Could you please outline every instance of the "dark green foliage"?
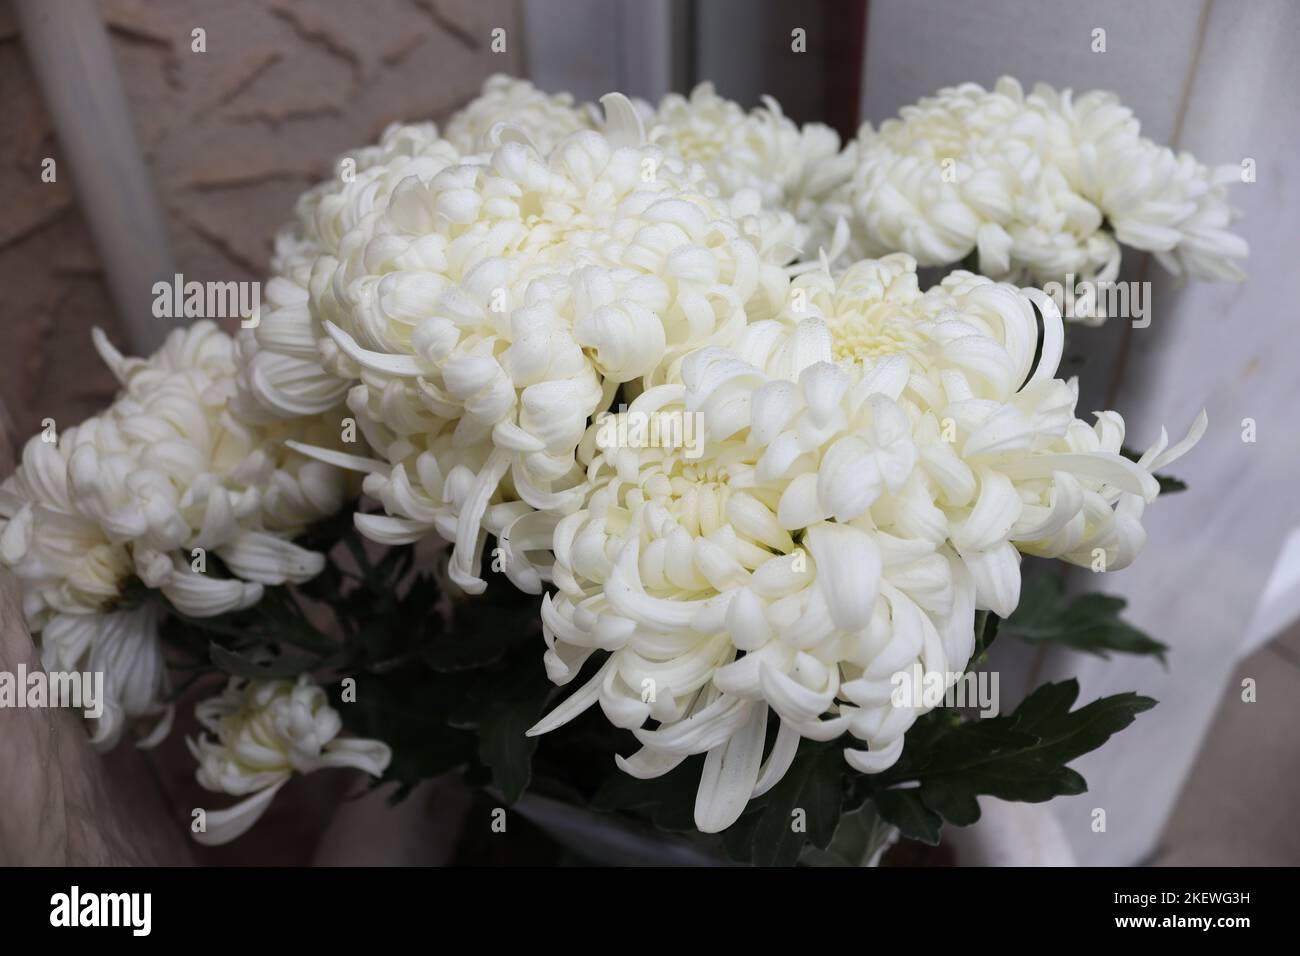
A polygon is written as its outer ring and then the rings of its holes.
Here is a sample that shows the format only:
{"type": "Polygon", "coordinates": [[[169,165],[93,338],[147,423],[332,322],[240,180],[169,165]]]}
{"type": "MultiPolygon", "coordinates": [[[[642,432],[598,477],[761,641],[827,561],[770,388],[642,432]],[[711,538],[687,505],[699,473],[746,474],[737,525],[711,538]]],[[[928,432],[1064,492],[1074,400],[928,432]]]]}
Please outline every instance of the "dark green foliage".
{"type": "Polygon", "coordinates": [[[1120,615],[1127,603],[1123,598],[1097,593],[1086,593],[1066,599],[1062,579],[1052,574],[1025,580],[1022,586],[1021,601],[1015,612],[998,626],[999,632],[1034,644],[1056,643],[1105,657],[1111,652],[1152,655],[1163,661],[1167,646],[1153,639],[1121,619],[1120,615]]]}

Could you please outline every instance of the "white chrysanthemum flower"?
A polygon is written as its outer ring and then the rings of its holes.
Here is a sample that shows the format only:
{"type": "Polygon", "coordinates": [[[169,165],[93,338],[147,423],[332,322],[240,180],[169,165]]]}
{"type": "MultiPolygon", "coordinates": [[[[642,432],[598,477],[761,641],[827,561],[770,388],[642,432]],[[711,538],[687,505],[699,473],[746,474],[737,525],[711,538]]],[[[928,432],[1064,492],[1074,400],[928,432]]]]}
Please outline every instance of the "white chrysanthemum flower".
{"type": "Polygon", "coordinates": [[[529,732],[546,733],[597,702],[613,724],[632,730],[644,748],[618,764],[636,777],[659,777],[693,754],[707,754],[695,810],[697,827],[710,833],[731,825],[751,798],[776,784],[793,760],[801,737],[825,741],[849,733],[869,749],[846,748],[846,760],[862,772],[879,772],[899,758],[905,732],[925,708],[895,705],[893,677],[915,666],[955,681],[973,653],[975,610],[1011,614],[1018,601],[1020,551],[1082,559],[1096,547],[1118,568],[1141,547],[1140,509],[1158,493],[1149,471],[1185,450],[1197,436],[1166,452],[1163,441],[1138,465],[1118,454],[1123,420],[1107,412],[1094,430],[1073,419],[1074,388],[1054,378],[1063,333],[1059,315],[1045,296],[961,272],[924,294],[917,287],[914,261],[902,255],[856,264],[837,281],[822,271],[795,279],[780,317],[751,325],[733,350],[705,349],[686,360],[684,384],[647,389],[623,416],[700,415],[704,449],[601,444],[619,430],[593,426],[581,448],[592,494],[582,509],[560,520],[553,539],[557,593],[543,602],[547,673],[559,684],[571,680],[594,651],[610,652],[597,674],[529,732]],[[764,759],[769,711],[781,721],[774,746],[764,759]],[[1034,364],[1039,324],[1032,303],[1044,310],[1042,357],[1034,364]]]}
{"type": "Polygon", "coordinates": [[[865,125],[859,134],[856,172],[845,192],[854,212],[854,234],[868,256],[903,250],[927,266],[949,265],[976,252],[981,273],[998,278],[1062,281],[1068,273],[1079,279],[1110,281],[1118,275],[1121,243],[1152,252],[1172,271],[1204,278],[1241,278],[1235,259],[1246,256],[1246,243],[1225,229],[1233,217],[1222,185],[1235,176],[1235,166],[1210,172],[1187,154],[1178,155],[1141,137],[1137,120],[1112,94],[1093,92],[1077,98],[1039,83],[1027,97],[1016,80],[1004,76],[990,92],[973,83],[944,89],[903,110],[876,130],[865,125]]]}
{"type": "Polygon", "coordinates": [[[392,124],[376,144],[351,150],[335,161],[335,175],[306,192],[298,201],[295,220],[279,232],[258,326],[241,334],[241,394],[236,403],[241,415],[252,421],[280,420],[319,414],[339,403],[355,381],[339,363],[337,349],[310,312],[309,293],[313,268],[320,258],[337,259],[341,238],[374,210],[383,207],[399,184],[409,177],[427,179],[471,155],[490,150],[500,135],[521,136],[546,152],[570,132],[592,127],[592,107],[574,108],[568,95],[547,96],[526,82],[499,75],[486,80],[482,94],[451,118],[444,137],[433,123],[392,124]]]}
{"type": "Polygon", "coordinates": [[[256,327],[240,333],[240,392],[234,407],[249,421],[266,422],[318,415],[341,403],[353,381],[338,368],[337,351],[310,310],[310,285],[317,260],[337,255],[341,238],[374,209],[383,206],[396,187],[409,176],[431,176],[460,161],[460,152],[440,137],[434,124],[394,125],[388,128],[377,145],[351,151],[338,160],[336,175],[304,194],[298,201],[295,220],[277,235],[271,278],[267,281],[256,327]]]}
{"type": "Polygon", "coordinates": [[[1030,99],[1063,117],[1069,125],[1075,149],[1055,157],[1074,189],[1098,206],[1119,243],[1153,253],[1162,266],[1177,276],[1240,282],[1245,276],[1238,262],[1249,254],[1248,243],[1228,229],[1238,214],[1228,203],[1226,185],[1242,181],[1240,166],[1230,163],[1209,169],[1186,151],[1178,153],[1141,136],[1139,121],[1114,93],[1094,90],[1074,99],[1069,90],[1058,92],[1044,84],[1037,84],[1030,99]]]}
{"type": "MultiPolygon", "coordinates": [[[[898,254],[859,263],[834,279],[823,271],[796,278],[778,321],[752,324],[734,350],[743,359],[782,377],[795,377],[812,361],[850,362],[898,377],[906,366],[906,388],[902,395],[914,428],[926,435],[924,459],[942,486],[946,520],[954,525],[976,516],[1017,515],[1007,538],[1022,552],[1113,570],[1128,566],[1146,540],[1139,520],[1144,506],[1159,492],[1152,473],[1185,453],[1202,435],[1206,420],[1200,415],[1187,438],[1170,449],[1166,435],[1135,464],[1121,454],[1125,423],[1115,411],[1099,412],[1095,426],[1076,419],[1077,381],[1056,378],[1064,337],[1059,313],[1051,299],[1036,289],[1020,289],[966,272],[954,272],[929,291],[919,291],[913,258],[898,254]]],[[[1001,596],[990,578],[981,605],[1006,616],[1015,607],[1019,586],[1001,596]]],[[[950,536],[963,556],[981,551],[967,534],[950,536]]],[[[983,577],[984,558],[968,562],[978,582],[983,577]]]]}
{"type": "Polygon", "coordinates": [[[815,258],[820,248],[833,249],[837,208],[831,198],[847,182],[855,167],[855,144],[841,152],[839,135],[825,124],[811,123],[801,127],[785,117],[777,100],[764,96],[764,106],[747,112],[737,103],[718,95],[711,83],[701,83],[686,97],[673,93],[665,97],[650,122],[652,140],[673,155],[701,165],[721,196],[730,197],[748,189],[758,193],[765,209],[790,212],[800,227],[795,241],[805,258],[815,258]]]}
{"type": "Polygon", "coordinates": [[[793,223],[788,216],[761,216],[756,196],[748,192],[724,202],[703,190],[698,170],[645,143],[639,117],[624,97],[607,97],[614,121],[604,134],[586,130],[569,136],[547,157],[522,142],[505,141],[489,155],[406,181],[344,236],[337,261],[323,257],[313,276],[311,309],[361,382],[348,397],[379,462],[322,454],[325,460],[370,471],[364,487],[390,514],[356,519],[363,533],[386,543],[412,542],[434,530],[456,542],[450,568],[455,583],[473,593],[483,588],[478,566],[486,532],[502,538],[506,572],[520,587],[537,592],[546,567],[528,554],[547,550],[555,516],[576,507],[584,493],[573,455],[592,415],[607,406],[621,383],[653,384],[673,377],[684,355],[702,346],[734,341],[746,324],[747,303],[765,312],[787,284],[782,252],[793,223]]]}
{"type": "Polygon", "coordinates": [[[453,116],[446,125],[445,137],[463,156],[488,151],[496,145],[492,140],[493,129],[504,124],[523,134],[535,148],[544,153],[549,152],[568,135],[579,130],[596,128],[598,113],[592,104],[575,105],[572,95],[567,93],[547,94],[535,88],[530,82],[496,73],[485,81],[481,94],[453,116]]]}
{"type": "Polygon", "coordinates": [[[188,616],[208,617],[248,607],[260,598],[263,585],[307,580],[320,570],[324,558],[287,540],[308,524],[339,510],[345,499],[346,478],[336,469],[288,450],[281,439],[292,436],[330,444],[329,426],[308,422],[264,430],[241,421],[226,407],[235,389],[234,343],[210,321],[173,332],[150,359],[123,358],[97,329],[94,342],[123,387],[110,408],[48,441],[40,434],[26,444],[19,469],[0,488],[0,556],[22,583],[26,623],[40,638],[44,666],[50,670],[104,670],[107,703],[93,735],[97,746],[112,747],[131,718],[164,712],[166,673],[157,633],[158,611],[150,606],[124,607],[124,587],[134,578],[188,616]],[[233,576],[224,579],[206,570],[208,552],[220,558],[233,576]]]}
{"type": "Polygon", "coordinates": [[[218,845],[236,839],[256,823],[281,787],[296,773],[304,774],[328,767],[352,767],[380,777],[391,761],[391,749],[381,741],[338,737],[343,724],[321,687],[307,674],[294,681],[246,681],[233,677],[221,695],[199,702],[195,715],[215,739],[203,734],[186,742],[199,764],[197,782],[210,791],[248,798],[230,808],[205,813],[205,828],[194,836],[203,845],[218,845]]]}

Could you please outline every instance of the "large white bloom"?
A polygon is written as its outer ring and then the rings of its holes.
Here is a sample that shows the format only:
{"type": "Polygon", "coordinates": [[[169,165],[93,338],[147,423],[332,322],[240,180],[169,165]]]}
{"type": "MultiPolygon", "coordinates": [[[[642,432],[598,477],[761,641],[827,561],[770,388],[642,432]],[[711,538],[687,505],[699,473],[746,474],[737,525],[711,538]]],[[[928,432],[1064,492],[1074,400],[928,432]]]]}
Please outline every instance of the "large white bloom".
{"type": "Polygon", "coordinates": [[[639,117],[625,97],[606,98],[613,119],[604,132],[580,131],[564,139],[548,157],[522,142],[505,140],[488,155],[403,181],[386,201],[367,212],[340,242],[338,257],[321,257],[312,276],[311,309],[338,352],[340,365],[361,380],[347,398],[378,458],[374,462],[323,454],[323,459],[369,471],[364,490],[384,504],[388,516],[358,516],[358,528],[377,540],[400,544],[436,531],[455,542],[450,574],[462,588],[480,590],[479,559],[488,531],[503,539],[506,572],[524,589],[539,591],[555,515],[574,509],[585,494],[573,454],[591,415],[608,406],[620,384],[651,385],[674,377],[684,355],[702,346],[731,342],[745,327],[747,304],[766,312],[787,281],[783,265],[793,224],[788,215],[763,213],[757,196],[747,190],[727,201],[711,196],[694,168],[647,144],[639,117]]]}
{"type": "Polygon", "coordinates": [[[673,155],[701,165],[709,182],[726,198],[750,189],[760,196],[764,208],[789,212],[800,226],[795,240],[804,258],[815,259],[820,248],[833,249],[836,214],[842,211],[833,201],[837,190],[846,183],[855,168],[855,143],[842,152],[838,134],[825,124],[811,123],[801,127],[785,117],[777,100],[764,96],[764,106],[747,112],[737,103],[718,95],[711,83],[701,83],[686,97],[673,93],[665,97],[651,120],[651,139],[673,155]]]}
{"type": "Polygon", "coordinates": [[[351,767],[379,777],[391,761],[391,749],[381,741],[338,737],[343,725],[336,711],[331,708],[325,693],[308,674],[291,681],[263,681],[232,678],[221,695],[199,702],[195,715],[215,739],[203,734],[186,742],[199,764],[197,782],[210,791],[248,798],[229,808],[205,812],[205,829],[194,836],[204,845],[220,845],[241,836],[261,817],[280,788],[296,773],[306,774],[327,767],[351,767]]]}
{"type": "Polygon", "coordinates": [[[1164,438],[1138,465],[1119,454],[1123,420],[1108,411],[1093,429],[1074,419],[1075,388],[1054,378],[1063,333],[1060,316],[1045,296],[961,272],[925,294],[917,288],[914,260],[901,255],[857,264],[836,281],[823,271],[799,277],[777,319],[752,324],[732,350],[702,349],[683,366],[685,384],[651,388],[624,415],[699,414],[707,441],[697,458],[684,447],[601,446],[602,429],[593,428],[581,448],[592,494],[583,508],[560,521],[554,536],[556,594],[543,602],[547,671],[558,684],[572,679],[592,652],[610,652],[595,676],[530,732],[544,733],[597,702],[614,725],[631,729],[644,748],[619,766],[639,778],[665,774],[691,754],[706,753],[695,819],[702,831],[722,830],[787,770],[802,737],[825,741],[847,733],[869,747],[844,751],[849,764],[864,772],[880,772],[898,759],[905,732],[923,709],[893,705],[891,677],[916,665],[954,680],[971,658],[975,610],[1010,614],[1018,602],[1021,551],[1122,567],[1142,544],[1140,512],[1159,490],[1149,470],[1177,456],[1199,436],[1166,451],[1164,438]],[[769,713],[781,720],[775,746],[763,758],[769,713]],[[1034,364],[1039,324],[1032,303],[1043,310],[1042,357],[1034,364]]]}
{"type": "Polygon", "coordinates": [[[410,177],[428,179],[465,157],[491,150],[499,136],[520,137],[547,152],[568,133],[592,127],[592,107],[575,108],[568,95],[547,96],[526,82],[499,75],[487,79],[481,94],[449,120],[444,137],[434,123],[391,124],[376,144],[347,151],[335,162],[335,174],[299,197],[294,220],[279,231],[258,326],[241,334],[241,363],[245,366],[238,405],[241,415],[255,421],[279,420],[318,414],[339,403],[356,378],[338,360],[337,350],[311,312],[309,303],[313,269],[319,259],[337,260],[341,238],[376,208],[382,208],[399,184],[410,177]]]}
{"type": "Polygon", "coordinates": [[[944,89],[903,110],[876,130],[865,124],[859,134],[856,172],[845,192],[854,212],[854,235],[868,256],[903,250],[925,265],[949,265],[977,252],[980,272],[990,276],[1046,283],[1072,274],[1079,279],[1113,280],[1119,271],[1120,243],[1152,252],[1170,271],[1202,278],[1239,279],[1242,274],[1235,260],[1247,255],[1247,243],[1226,230],[1233,216],[1223,187],[1240,173],[1234,165],[1209,170],[1187,153],[1177,155],[1141,136],[1138,122],[1113,94],[1095,91],[1077,98],[1039,83],[1027,97],[1016,80],[1004,76],[990,92],[973,83],[944,89]]]}
{"type": "Polygon", "coordinates": [[[460,152],[440,137],[434,124],[390,125],[378,144],[351,151],[336,162],[336,175],[305,193],[298,201],[295,220],[280,231],[256,327],[242,331],[239,341],[241,371],[236,408],[247,420],[264,422],[318,415],[340,403],[353,382],[337,362],[337,351],[310,310],[309,300],[313,271],[319,259],[336,256],[342,237],[376,206],[382,206],[400,182],[411,176],[431,176],[460,161],[460,152]]]}
{"type": "Polygon", "coordinates": [[[208,617],[247,607],[259,600],[263,585],[307,580],[321,569],[323,558],[287,540],[307,524],[335,512],[344,502],[346,481],[339,470],[289,451],[281,440],[289,435],[330,445],[338,442],[337,426],[310,421],[264,429],[243,422],[226,407],[235,390],[234,342],[208,321],[169,334],[162,348],[148,359],[123,358],[96,329],[95,344],[123,387],[111,407],[77,426],[62,429],[55,442],[35,435],[24,448],[20,467],[0,488],[0,559],[13,569],[22,586],[26,622],[40,638],[44,666],[50,670],[104,670],[107,704],[93,736],[97,746],[112,747],[131,717],[164,712],[166,673],[157,634],[158,608],[124,605],[124,587],[133,579],[160,593],[183,615],[208,617]],[[220,577],[207,565],[207,553],[220,557],[233,576],[220,577]]]}
{"type": "Polygon", "coordinates": [[[1233,162],[1209,168],[1186,151],[1178,153],[1141,136],[1139,119],[1110,92],[1095,90],[1073,99],[1069,90],[1057,92],[1045,84],[1037,84],[1030,99],[1040,98],[1044,109],[1061,115],[1069,125],[1075,149],[1056,158],[1074,189],[1098,206],[1120,244],[1152,252],[1159,263],[1175,275],[1223,281],[1241,281],[1245,277],[1238,260],[1248,256],[1248,243],[1228,229],[1239,214],[1228,203],[1226,185],[1242,182],[1242,168],[1233,162]]]}
{"type": "Polygon", "coordinates": [[[445,137],[463,156],[490,150],[494,145],[492,132],[500,126],[511,126],[512,135],[522,135],[539,151],[547,153],[572,132],[596,127],[599,115],[593,104],[575,105],[572,95],[567,93],[547,94],[537,89],[529,82],[497,73],[485,81],[481,94],[454,115],[447,123],[445,137]]]}

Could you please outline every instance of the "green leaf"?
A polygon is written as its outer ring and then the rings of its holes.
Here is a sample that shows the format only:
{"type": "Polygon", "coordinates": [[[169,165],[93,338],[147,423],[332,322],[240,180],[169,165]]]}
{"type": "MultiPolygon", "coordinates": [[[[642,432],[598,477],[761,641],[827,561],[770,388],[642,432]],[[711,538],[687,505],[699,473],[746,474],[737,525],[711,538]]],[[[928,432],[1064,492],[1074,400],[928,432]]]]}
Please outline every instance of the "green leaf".
{"type": "Polygon", "coordinates": [[[694,756],[684,761],[667,774],[647,780],[635,778],[617,769],[603,782],[591,800],[592,809],[606,812],[637,810],[644,811],[659,828],[676,832],[694,832],[694,806],[704,758],[700,756],[694,756]]]}
{"type": "Polygon", "coordinates": [[[986,653],[993,643],[998,633],[1001,619],[991,611],[985,610],[976,611],[975,620],[975,650],[972,658],[977,661],[986,653]]]}
{"type": "Polygon", "coordinates": [[[1161,474],[1155,474],[1154,476],[1159,486],[1159,493],[1162,495],[1176,493],[1186,490],[1188,486],[1184,481],[1175,477],[1161,474]]]}
{"type": "Polygon", "coordinates": [[[532,654],[522,657],[509,668],[483,677],[474,690],[473,699],[449,717],[451,726],[477,730],[479,737],[478,760],[491,771],[492,781],[508,804],[516,801],[530,783],[532,773],[531,762],[539,743],[538,738],[526,736],[526,732],[540,719],[554,687],[547,679],[541,662],[532,654]]]}
{"type": "Polygon", "coordinates": [[[964,787],[956,786],[942,780],[931,780],[924,783],[920,792],[921,799],[928,808],[946,820],[960,826],[966,826],[974,823],[980,818],[980,808],[974,795],[964,787]]]}
{"type": "Polygon", "coordinates": [[[1027,579],[1022,586],[1021,601],[1015,612],[999,625],[998,631],[1033,644],[1055,643],[1104,657],[1111,652],[1151,655],[1163,661],[1167,647],[1121,619],[1120,614],[1126,605],[1124,598],[1097,593],[1089,593],[1076,596],[1067,602],[1062,579],[1054,574],[1027,579]]]}
{"type": "Polygon", "coordinates": [[[352,702],[341,702],[336,684],[332,689],[335,705],[349,731],[359,737],[381,739],[391,747],[393,756],[382,780],[399,782],[398,798],[421,781],[441,775],[474,759],[476,748],[475,735],[447,726],[446,702],[460,690],[446,679],[421,668],[407,668],[390,675],[357,674],[357,698],[352,702]]]}
{"type": "Polygon", "coordinates": [[[453,625],[437,636],[427,647],[424,653],[425,661],[435,670],[448,673],[482,668],[500,661],[512,650],[521,644],[528,647],[530,652],[541,644],[536,600],[523,605],[512,605],[489,600],[488,602],[469,601],[458,606],[454,612],[453,625]]]}
{"type": "Polygon", "coordinates": [[[839,823],[844,791],[845,765],[841,745],[801,741],[799,752],[788,771],[774,787],[750,803],[741,819],[725,832],[724,845],[732,858],[763,866],[789,866],[797,862],[806,845],[827,848],[839,823]]]}
{"type": "Polygon", "coordinates": [[[250,657],[238,652],[227,649],[212,641],[209,645],[209,655],[212,662],[219,669],[234,676],[265,680],[291,678],[313,669],[318,662],[316,658],[300,655],[283,654],[277,657],[269,657],[264,660],[250,657]]]}
{"type": "Polygon", "coordinates": [[[843,814],[830,844],[824,850],[811,846],[806,847],[800,857],[800,865],[826,867],[865,867],[882,852],[891,840],[893,826],[883,819],[874,805],[868,802],[859,809],[843,814]]]}
{"type": "Polygon", "coordinates": [[[339,649],[336,640],[321,632],[308,621],[299,604],[287,588],[273,587],[264,589],[262,602],[253,610],[261,612],[265,619],[265,628],[272,640],[304,650],[316,656],[328,655],[339,649]]]}
{"type": "Polygon", "coordinates": [[[1137,715],[1155,706],[1156,700],[1131,692],[1118,694],[1096,700],[1076,710],[1069,710],[1077,699],[1079,690],[1077,681],[1073,679],[1061,683],[1044,685],[1028,697],[1012,715],[1018,722],[1016,729],[1040,737],[1040,742],[1033,750],[1033,756],[1041,761],[1064,764],[1101,746],[1114,734],[1130,725],[1137,715]]]}
{"type": "Polygon", "coordinates": [[[931,845],[938,845],[943,820],[938,814],[927,808],[921,798],[919,788],[880,791],[874,794],[873,800],[880,815],[885,821],[894,825],[903,836],[931,845]]]}
{"type": "Polygon", "coordinates": [[[453,673],[481,668],[499,661],[519,643],[518,630],[496,629],[478,633],[458,631],[445,633],[422,652],[425,662],[437,672],[453,673]]]}
{"type": "Polygon", "coordinates": [[[892,768],[877,776],[858,778],[862,789],[875,801],[883,816],[913,838],[936,836],[933,819],[921,810],[963,826],[978,818],[974,797],[984,794],[1012,801],[1041,802],[1058,796],[1085,792],[1086,781],[1066,764],[1103,744],[1156,702],[1131,692],[1107,697],[1071,711],[1080,690],[1075,680],[1038,687],[1011,715],[954,723],[937,709],[919,720],[907,734],[903,756],[892,768]],[[920,784],[912,790],[893,789],[904,783],[920,784]]]}
{"type": "Polygon", "coordinates": [[[535,698],[510,701],[504,706],[492,709],[479,725],[480,738],[479,759],[492,770],[493,782],[501,792],[506,803],[513,804],[526,789],[531,779],[531,761],[539,742],[537,738],[526,736],[526,732],[541,717],[543,700],[535,698]]]}

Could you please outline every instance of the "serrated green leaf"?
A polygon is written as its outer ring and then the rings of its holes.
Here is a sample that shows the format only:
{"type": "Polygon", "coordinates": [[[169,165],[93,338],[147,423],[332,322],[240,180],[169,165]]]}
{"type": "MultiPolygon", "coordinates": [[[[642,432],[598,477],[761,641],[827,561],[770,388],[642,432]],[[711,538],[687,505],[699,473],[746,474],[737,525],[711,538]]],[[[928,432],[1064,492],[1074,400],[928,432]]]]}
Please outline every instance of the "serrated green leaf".
{"type": "Polygon", "coordinates": [[[1029,697],[1012,716],[1020,718],[1016,729],[1039,736],[1039,742],[1033,749],[1035,758],[1052,763],[1064,764],[1101,746],[1113,735],[1131,724],[1137,715],[1154,707],[1157,701],[1131,692],[1118,694],[1096,700],[1076,710],[1069,710],[1077,698],[1079,690],[1077,681],[1073,679],[1059,683],[1045,685],[1029,697]]]}
{"type": "Polygon", "coordinates": [[[880,775],[858,778],[857,795],[874,799],[884,817],[918,840],[935,834],[934,822],[922,810],[961,826],[978,819],[977,795],[987,795],[1013,801],[1038,802],[1087,791],[1084,779],[1066,764],[1096,749],[1156,702],[1133,693],[1112,695],[1071,711],[1079,692],[1076,680],[1041,686],[1010,715],[954,724],[938,710],[924,716],[908,731],[902,759],[880,775]],[[909,790],[896,789],[903,784],[914,785],[909,790]]]}
{"type": "Polygon", "coordinates": [[[926,807],[920,796],[919,788],[876,791],[872,799],[881,817],[896,827],[903,836],[931,845],[938,845],[943,821],[938,814],[926,807]]]}
{"type": "Polygon", "coordinates": [[[1104,657],[1116,652],[1155,656],[1163,662],[1167,647],[1130,625],[1119,616],[1127,603],[1123,598],[1097,593],[1086,593],[1066,600],[1062,578],[1050,575],[1028,579],[1023,583],[1021,601],[1015,612],[1000,624],[999,632],[1033,644],[1059,644],[1104,657]]]}
{"type": "Polygon", "coordinates": [[[958,826],[966,826],[974,823],[980,818],[980,809],[977,799],[968,789],[938,780],[925,782],[921,788],[920,797],[925,805],[944,819],[958,826]]]}

